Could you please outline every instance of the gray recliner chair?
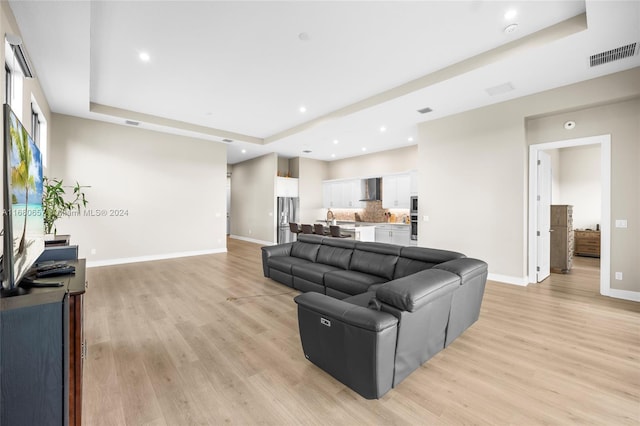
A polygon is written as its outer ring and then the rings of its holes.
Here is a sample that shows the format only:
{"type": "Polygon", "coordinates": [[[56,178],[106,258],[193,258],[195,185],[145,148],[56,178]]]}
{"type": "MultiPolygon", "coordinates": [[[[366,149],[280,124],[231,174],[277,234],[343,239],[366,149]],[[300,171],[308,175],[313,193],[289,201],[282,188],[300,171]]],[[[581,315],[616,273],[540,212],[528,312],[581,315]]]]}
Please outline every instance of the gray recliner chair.
{"type": "MultiPolygon", "coordinates": [[[[423,363],[444,348],[453,295],[461,287],[460,275],[441,269],[429,269],[381,285],[372,291],[340,300],[314,292],[301,294],[295,298],[298,308],[298,319],[303,350],[306,358],[367,399],[379,398],[398,384],[423,363]]],[[[458,259],[452,262],[463,263],[472,259],[458,259]]]]}

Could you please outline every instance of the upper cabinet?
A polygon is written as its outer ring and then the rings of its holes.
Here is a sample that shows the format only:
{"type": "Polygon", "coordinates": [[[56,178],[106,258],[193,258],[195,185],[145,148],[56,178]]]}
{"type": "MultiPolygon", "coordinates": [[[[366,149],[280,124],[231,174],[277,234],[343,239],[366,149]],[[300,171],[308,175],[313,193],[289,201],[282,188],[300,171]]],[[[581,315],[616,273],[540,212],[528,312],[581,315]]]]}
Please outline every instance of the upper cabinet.
{"type": "Polygon", "coordinates": [[[276,197],[299,197],[299,179],[295,178],[276,177],[276,197]]]}
{"type": "Polygon", "coordinates": [[[351,179],[349,180],[329,181],[323,182],[323,206],[326,208],[361,208],[365,205],[360,201],[361,197],[361,183],[360,179],[351,179]]]}
{"type": "Polygon", "coordinates": [[[410,209],[410,199],[412,187],[411,176],[410,174],[399,174],[395,175],[383,176],[382,181],[382,185],[383,189],[382,194],[382,207],[389,209],[410,209]]]}

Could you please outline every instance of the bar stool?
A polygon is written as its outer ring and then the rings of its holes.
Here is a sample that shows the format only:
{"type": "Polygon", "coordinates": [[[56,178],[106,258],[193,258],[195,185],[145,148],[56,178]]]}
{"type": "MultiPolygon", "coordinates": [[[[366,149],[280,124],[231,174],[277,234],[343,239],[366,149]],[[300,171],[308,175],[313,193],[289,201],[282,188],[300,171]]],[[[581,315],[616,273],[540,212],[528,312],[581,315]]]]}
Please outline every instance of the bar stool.
{"type": "Polygon", "coordinates": [[[323,224],[319,224],[318,223],[314,224],[314,233],[318,235],[329,235],[329,232],[325,230],[325,228],[323,224]]]}
{"type": "Polygon", "coordinates": [[[342,234],[340,228],[340,226],[332,225],[330,227],[330,233],[331,237],[342,238],[350,238],[351,236],[347,234],[342,234]]]}
{"type": "Polygon", "coordinates": [[[303,224],[301,225],[302,229],[302,233],[305,234],[313,234],[313,229],[311,225],[309,224],[303,224]]]}
{"type": "Polygon", "coordinates": [[[289,226],[290,230],[291,233],[296,236],[296,240],[297,240],[297,236],[302,232],[298,223],[289,222],[289,226]]]}

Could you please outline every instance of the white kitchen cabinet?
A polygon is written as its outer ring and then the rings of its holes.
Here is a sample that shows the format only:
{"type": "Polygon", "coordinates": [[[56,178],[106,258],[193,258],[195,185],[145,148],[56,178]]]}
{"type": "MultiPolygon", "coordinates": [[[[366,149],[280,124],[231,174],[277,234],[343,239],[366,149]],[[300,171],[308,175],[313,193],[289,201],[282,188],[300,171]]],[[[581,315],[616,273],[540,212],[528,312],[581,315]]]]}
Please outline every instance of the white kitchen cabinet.
{"type": "Polygon", "coordinates": [[[276,177],[276,197],[299,197],[299,179],[297,178],[276,177]]]}
{"type": "Polygon", "coordinates": [[[375,235],[375,241],[378,242],[394,244],[406,246],[410,245],[411,241],[410,236],[410,226],[404,225],[397,225],[388,224],[376,226],[375,235]]]}
{"type": "Polygon", "coordinates": [[[411,178],[410,174],[400,174],[398,175],[394,175],[384,176],[382,179],[382,185],[383,189],[382,196],[382,207],[389,209],[410,209],[411,183],[411,178]]]}
{"type": "Polygon", "coordinates": [[[359,201],[361,194],[360,179],[349,179],[351,180],[328,181],[323,183],[323,204],[325,208],[359,208],[363,207],[363,203],[359,201]]]}

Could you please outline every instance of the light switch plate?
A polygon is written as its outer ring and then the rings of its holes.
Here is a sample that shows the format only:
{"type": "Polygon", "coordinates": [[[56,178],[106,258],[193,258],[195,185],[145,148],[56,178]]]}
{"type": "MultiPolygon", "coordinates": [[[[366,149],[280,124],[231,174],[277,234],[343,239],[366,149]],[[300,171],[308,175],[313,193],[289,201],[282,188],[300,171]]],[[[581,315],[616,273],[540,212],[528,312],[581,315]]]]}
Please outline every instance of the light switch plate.
{"type": "Polygon", "coordinates": [[[623,280],[623,273],[621,272],[615,272],[615,279],[618,280],[623,280]]]}
{"type": "Polygon", "coordinates": [[[619,219],[621,220],[616,220],[615,224],[616,226],[616,228],[627,228],[627,220],[619,219]]]}
{"type": "Polygon", "coordinates": [[[423,215],[423,220],[424,222],[428,222],[429,220],[429,216],[425,215],[423,215]]]}

